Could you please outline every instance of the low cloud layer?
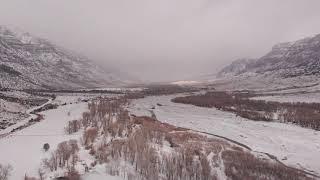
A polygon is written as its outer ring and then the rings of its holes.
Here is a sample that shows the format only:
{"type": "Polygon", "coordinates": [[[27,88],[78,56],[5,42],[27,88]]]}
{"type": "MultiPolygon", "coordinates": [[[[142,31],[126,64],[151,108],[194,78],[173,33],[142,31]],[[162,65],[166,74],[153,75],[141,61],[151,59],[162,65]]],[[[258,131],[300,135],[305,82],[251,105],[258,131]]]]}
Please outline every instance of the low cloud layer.
{"type": "Polygon", "coordinates": [[[214,73],[223,66],[238,58],[247,57],[259,57],[268,51],[277,42],[290,41],[320,33],[320,0],[314,0],[230,0],[97,0],[93,1],[83,0],[30,0],[26,1],[16,0],[0,0],[0,23],[4,25],[16,26],[35,35],[46,38],[69,49],[75,50],[106,66],[111,66],[134,75],[144,80],[153,81],[165,81],[190,78],[205,74],[210,74],[214,73]]]}

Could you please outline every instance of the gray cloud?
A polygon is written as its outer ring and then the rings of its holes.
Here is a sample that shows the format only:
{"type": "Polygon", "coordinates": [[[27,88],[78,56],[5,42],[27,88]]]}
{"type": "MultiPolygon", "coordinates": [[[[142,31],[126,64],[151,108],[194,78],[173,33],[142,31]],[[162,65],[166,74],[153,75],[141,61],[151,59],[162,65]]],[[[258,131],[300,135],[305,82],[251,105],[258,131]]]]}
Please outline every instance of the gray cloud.
{"type": "Polygon", "coordinates": [[[67,48],[78,51],[107,66],[111,65],[129,73],[136,75],[142,79],[161,81],[186,78],[208,73],[213,73],[223,66],[235,59],[243,57],[259,57],[268,51],[275,43],[294,40],[320,33],[320,0],[197,0],[96,0],[92,1],[84,0],[23,0],[0,0],[0,23],[6,25],[17,26],[24,30],[48,39],[67,48]]]}

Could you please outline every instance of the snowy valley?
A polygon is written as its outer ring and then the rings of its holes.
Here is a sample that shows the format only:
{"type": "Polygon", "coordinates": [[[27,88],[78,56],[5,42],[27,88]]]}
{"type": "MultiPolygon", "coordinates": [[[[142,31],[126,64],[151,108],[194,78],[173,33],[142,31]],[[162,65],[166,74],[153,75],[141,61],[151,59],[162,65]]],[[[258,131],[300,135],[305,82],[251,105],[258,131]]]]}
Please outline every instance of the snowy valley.
{"type": "MultiPolygon", "coordinates": [[[[81,1],[67,5],[55,2],[28,2],[25,8],[29,9],[25,28],[52,38],[52,41],[6,26],[0,26],[0,180],[315,180],[320,179],[320,34],[304,38],[315,26],[310,27],[303,33],[295,32],[291,26],[293,14],[312,14],[312,18],[301,18],[306,25],[308,19],[315,19],[318,9],[313,13],[299,10],[290,15],[287,3],[275,1],[267,13],[261,16],[262,10],[253,6],[256,1],[245,3],[205,1],[172,1],[168,4],[142,1],[126,2],[101,1],[97,2],[81,1]],[[293,37],[300,40],[276,44],[269,52],[258,58],[242,58],[230,63],[226,58],[237,59],[251,53],[257,55],[280,40],[287,40],[293,37]],[[278,13],[286,15],[282,17],[285,22],[267,31],[267,17],[278,13]],[[67,49],[79,49],[84,55],[67,49]],[[249,4],[251,8],[237,12],[249,4]],[[231,9],[231,19],[225,14],[231,9]],[[45,17],[53,8],[55,13],[45,17]],[[283,25],[287,31],[278,32],[283,25]],[[246,22],[256,24],[250,28],[246,22]],[[40,23],[43,15],[46,23],[40,23]],[[33,12],[38,16],[31,18],[33,12]],[[61,46],[51,42],[60,42],[61,46]],[[210,14],[217,13],[214,18],[210,14]],[[60,8],[57,12],[53,7],[60,8]],[[230,65],[220,68],[224,64],[230,65]]],[[[23,14],[19,4],[11,14],[23,14]]],[[[4,10],[0,5],[0,20],[4,10]]]]}
{"type": "MultiPolygon", "coordinates": [[[[103,179],[121,180],[130,179],[201,179],[232,179],[237,176],[242,178],[253,176],[257,178],[265,176],[276,179],[318,179],[320,174],[318,154],[320,150],[320,134],[315,130],[300,127],[296,125],[277,122],[254,121],[236,116],[235,114],[214,108],[199,107],[171,102],[174,98],[195,94],[188,88],[184,90],[188,93],[182,93],[180,88],[172,95],[173,91],[170,85],[170,95],[166,95],[167,86],[157,90],[149,88],[117,89],[110,89],[106,92],[93,93],[73,92],[45,92],[52,97],[45,104],[25,109],[26,113],[39,109],[36,114],[43,117],[40,121],[24,127],[16,131],[11,132],[9,127],[1,131],[0,145],[1,149],[0,161],[3,165],[10,164],[13,168],[9,180],[23,179],[52,179],[64,177],[71,179],[80,177],[84,180],[103,179]],[[67,150],[69,146],[75,149],[61,165],[58,160],[54,165],[53,158],[67,150]],[[52,109],[40,109],[47,104],[57,105],[52,109]],[[184,162],[183,158],[179,160],[180,156],[193,159],[184,162]],[[257,171],[259,164],[264,170],[257,171]],[[243,164],[241,158],[245,158],[247,162],[243,164]],[[49,145],[48,149],[43,148],[45,144],[49,145]],[[139,133],[144,134],[141,138],[139,133]]],[[[29,122],[28,119],[20,121],[20,125],[29,122]]],[[[11,109],[22,108],[10,105],[11,109]]]]}

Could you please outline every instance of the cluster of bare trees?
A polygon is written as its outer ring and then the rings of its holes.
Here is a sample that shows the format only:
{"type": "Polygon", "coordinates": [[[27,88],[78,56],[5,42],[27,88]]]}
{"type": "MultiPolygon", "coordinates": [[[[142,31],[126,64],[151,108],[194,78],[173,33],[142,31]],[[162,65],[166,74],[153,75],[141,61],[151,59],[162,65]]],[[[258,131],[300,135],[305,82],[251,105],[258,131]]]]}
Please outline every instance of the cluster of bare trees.
{"type": "MultiPolygon", "coordinates": [[[[61,177],[57,177],[56,179],[71,180],[80,180],[80,174],[74,169],[69,169],[65,176],[61,177]]],[[[37,177],[27,176],[29,175],[25,174],[24,180],[43,180],[47,179],[45,178],[45,174],[40,168],[38,171],[38,175],[37,177]]]]}
{"type": "Polygon", "coordinates": [[[129,112],[122,107],[126,104],[126,100],[114,101],[106,101],[102,99],[101,100],[90,103],[88,112],[84,113],[81,121],[81,125],[84,129],[82,141],[85,147],[90,150],[90,153],[96,157],[98,163],[107,163],[107,173],[115,175],[121,175],[129,179],[152,179],[156,180],[165,179],[171,180],[175,179],[198,180],[204,180],[215,179],[215,174],[211,169],[209,161],[207,159],[208,154],[203,154],[198,151],[191,150],[185,147],[191,146],[194,142],[180,148],[179,143],[186,142],[195,135],[191,136],[178,134],[171,134],[168,132],[184,130],[188,134],[187,130],[162,123],[149,117],[130,117],[129,112]],[[116,162],[124,161],[131,165],[136,173],[124,172],[116,162]],[[174,148],[172,153],[167,154],[161,151],[166,140],[170,140],[169,144],[174,148]],[[177,144],[177,146],[172,145],[177,144]]]}
{"type": "Polygon", "coordinates": [[[201,149],[201,146],[195,142],[180,146],[179,143],[188,142],[189,138],[184,138],[188,141],[181,140],[181,136],[173,134],[166,134],[173,130],[163,125],[152,119],[144,119],[135,119],[128,123],[124,131],[129,132],[124,136],[117,132],[116,135],[112,141],[108,143],[102,143],[94,149],[96,159],[101,163],[107,163],[112,164],[107,166],[107,171],[111,174],[118,175],[122,174],[125,178],[132,179],[147,179],[160,180],[164,179],[169,180],[206,180],[217,179],[211,168],[210,164],[207,158],[208,154],[199,150],[194,149],[201,149]],[[124,161],[129,163],[134,169],[136,173],[121,173],[121,168],[114,163],[114,162],[124,161]],[[167,153],[163,152],[164,143],[165,139],[170,139],[172,144],[179,144],[179,146],[175,146],[171,153],[167,153]]]}
{"type": "Polygon", "coordinates": [[[148,96],[163,95],[175,94],[180,93],[191,92],[195,91],[195,89],[191,87],[188,87],[176,85],[151,85],[145,89],[144,88],[143,93],[148,96]]]}
{"type": "Polygon", "coordinates": [[[78,120],[71,120],[73,121],[69,121],[65,129],[65,131],[69,134],[71,134],[79,131],[81,127],[81,122],[78,120]]]}
{"type": "Polygon", "coordinates": [[[296,124],[305,127],[311,128],[316,130],[320,130],[320,103],[283,103],[270,101],[260,100],[254,100],[248,98],[242,94],[222,92],[210,92],[205,94],[174,98],[172,101],[178,103],[191,104],[202,107],[214,107],[221,110],[233,112],[239,116],[253,120],[262,121],[272,121],[276,120],[282,122],[287,122],[296,124]]]}
{"type": "Polygon", "coordinates": [[[78,162],[78,156],[77,152],[79,151],[78,143],[77,140],[68,140],[70,141],[65,141],[58,144],[57,149],[53,152],[52,153],[50,158],[49,159],[45,159],[43,160],[43,164],[44,166],[52,171],[56,171],[59,168],[64,168],[66,167],[69,171],[70,172],[74,172],[76,163],[78,162]]]}
{"type": "Polygon", "coordinates": [[[26,174],[25,173],[24,180],[44,180],[45,178],[45,173],[40,169],[38,169],[38,177],[33,177],[29,176],[26,174]]]}
{"type": "MultiPolygon", "coordinates": [[[[254,156],[239,146],[235,146],[223,140],[211,138],[200,134],[192,132],[188,129],[180,128],[158,121],[151,117],[140,117],[130,116],[128,112],[124,107],[127,103],[126,97],[118,100],[100,99],[89,103],[88,108],[88,112],[83,113],[82,120],[70,121],[67,127],[67,132],[75,132],[83,127],[83,134],[81,142],[90,153],[96,160],[90,166],[94,166],[99,163],[106,164],[106,172],[112,175],[122,176],[129,180],[200,180],[212,180],[219,179],[219,174],[224,173],[231,179],[257,179],[265,177],[271,177],[275,179],[295,176],[297,180],[305,178],[304,174],[297,173],[274,162],[263,161],[254,156]],[[262,170],[265,165],[268,170],[262,170]],[[232,156],[237,156],[234,160],[232,156]],[[123,166],[125,161],[126,167],[123,166]]],[[[68,178],[77,180],[79,174],[75,169],[75,165],[79,160],[77,154],[79,147],[75,140],[60,143],[50,159],[44,160],[44,165],[52,171],[62,168],[68,168],[68,178]]]]}
{"type": "Polygon", "coordinates": [[[91,128],[86,128],[85,132],[84,130],[83,139],[84,145],[88,146],[89,145],[93,143],[98,135],[98,129],[95,127],[89,127],[91,128]]]}
{"type": "Polygon", "coordinates": [[[253,155],[247,152],[244,152],[227,150],[222,152],[222,158],[224,162],[225,166],[225,172],[227,176],[231,179],[264,179],[268,180],[277,179],[288,179],[292,180],[305,179],[313,179],[309,178],[303,173],[291,168],[289,168],[279,163],[258,159],[253,155]]]}
{"type": "Polygon", "coordinates": [[[216,173],[213,169],[211,159],[208,158],[207,152],[203,151],[203,147],[199,146],[200,144],[195,143],[193,144],[188,144],[184,145],[175,152],[169,155],[165,155],[163,160],[161,163],[162,169],[161,167],[161,172],[165,175],[166,179],[171,180],[179,179],[180,180],[213,180],[218,179],[216,173]],[[195,147],[196,144],[199,147],[195,147]]]}
{"type": "Polygon", "coordinates": [[[138,99],[143,98],[147,96],[153,96],[166,95],[182,93],[193,92],[197,91],[198,89],[190,87],[175,85],[151,85],[149,86],[143,90],[138,92],[131,92],[126,94],[125,97],[128,99],[138,99]]]}
{"type": "Polygon", "coordinates": [[[115,103],[109,104],[101,101],[90,105],[90,111],[83,116],[88,118],[85,124],[89,122],[83,137],[84,143],[90,150],[91,154],[96,157],[96,161],[93,165],[97,163],[107,163],[106,169],[109,174],[116,175],[120,175],[130,180],[140,179],[167,180],[214,180],[219,178],[218,173],[222,170],[230,179],[258,179],[263,177],[267,179],[278,179],[295,177],[295,179],[305,179],[305,175],[288,168],[276,162],[271,162],[259,159],[240,147],[231,145],[225,141],[206,137],[197,133],[192,133],[189,129],[180,128],[164,123],[162,123],[150,117],[130,117],[127,111],[123,109],[121,103],[115,103]],[[128,162],[135,173],[121,168],[122,161],[128,162]],[[237,154],[237,158],[228,158],[231,154],[237,154]],[[94,133],[87,133],[88,129],[94,133]],[[89,134],[93,134],[93,140],[89,134]],[[265,165],[267,170],[262,169],[265,165]],[[239,173],[238,176],[234,169],[239,173]],[[114,107],[107,107],[110,105],[114,107]],[[86,138],[91,140],[85,140],[86,138]]]}

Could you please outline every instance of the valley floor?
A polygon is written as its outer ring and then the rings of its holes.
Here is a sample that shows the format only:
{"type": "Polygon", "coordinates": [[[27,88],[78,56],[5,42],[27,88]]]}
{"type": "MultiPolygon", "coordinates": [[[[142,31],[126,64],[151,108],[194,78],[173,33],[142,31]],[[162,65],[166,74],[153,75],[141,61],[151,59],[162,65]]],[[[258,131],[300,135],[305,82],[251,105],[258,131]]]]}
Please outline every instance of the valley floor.
{"type": "Polygon", "coordinates": [[[238,117],[231,113],[220,111],[214,108],[203,108],[190,105],[178,104],[171,102],[171,99],[177,96],[155,96],[142,99],[134,100],[130,108],[132,113],[138,115],[146,115],[150,116],[150,111],[153,111],[159,120],[177,126],[214,134],[228,138],[249,146],[252,150],[271,154],[277,157],[282,162],[288,165],[309,171],[314,173],[320,175],[320,132],[310,129],[300,127],[295,125],[273,122],[253,121],[238,117]]]}
{"type": "MultiPolygon", "coordinates": [[[[237,117],[231,113],[220,111],[213,108],[204,108],[188,105],[172,103],[171,99],[177,96],[157,96],[134,100],[129,107],[131,113],[137,115],[146,115],[150,116],[150,111],[153,111],[159,120],[176,126],[189,128],[195,130],[214,134],[228,138],[237,141],[250,147],[255,151],[267,153],[274,155],[285,164],[313,172],[320,175],[320,132],[288,124],[264,122],[256,122],[237,117]]],[[[82,136],[78,133],[71,135],[66,135],[64,129],[66,122],[72,120],[80,118],[83,112],[87,110],[87,103],[78,101],[78,97],[61,96],[54,101],[62,104],[66,103],[68,104],[57,108],[40,113],[44,115],[44,120],[38,123],[0,139],[0,162],[4,164],[10,163],[14,168],[12,175],[9,180],[16,180],[23,179],[24,175],[36,176],[41,163],[42,159],[50,155],[50,151],[45,153],[42,147],[44,143],[49,143],[52,150],[56,149],[57,144],[63,141],[74,139],[78,139],[82,136]]],[[[84,175],[84,180],[93,180],[102,179],[119,180],[122,178],[107,176],[104,168],[95,168],[91,172],[84,175]]]]}

